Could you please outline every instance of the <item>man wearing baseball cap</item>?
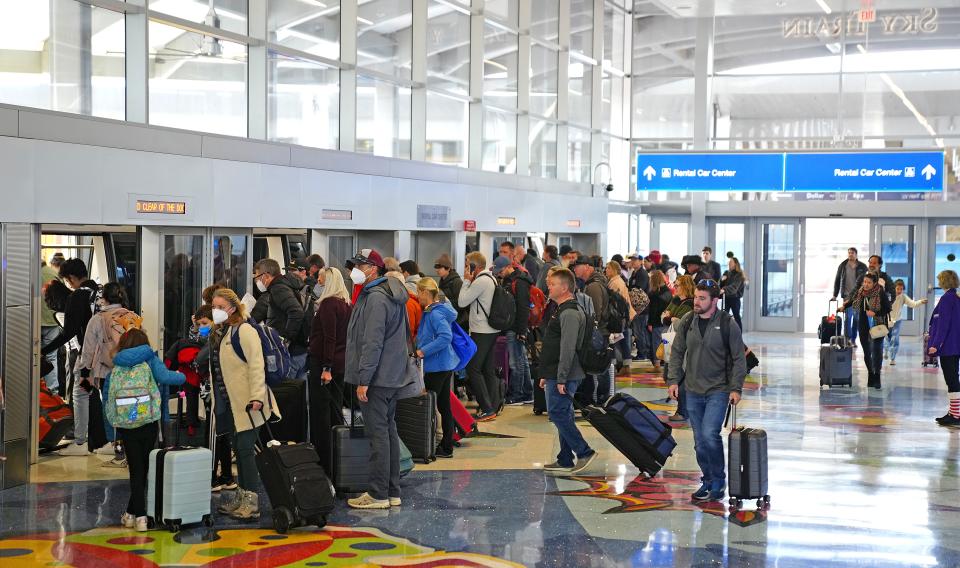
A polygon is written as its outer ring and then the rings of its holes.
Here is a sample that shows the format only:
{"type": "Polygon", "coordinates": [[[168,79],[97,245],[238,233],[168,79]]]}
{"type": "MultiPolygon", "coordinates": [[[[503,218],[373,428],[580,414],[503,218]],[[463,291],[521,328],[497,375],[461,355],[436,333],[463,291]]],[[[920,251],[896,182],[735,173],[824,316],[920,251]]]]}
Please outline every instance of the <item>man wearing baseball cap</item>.
{"type": "Polygon", "coordinates": [[[356,392],[363,415],[365,432],[370,441],[369,476],[369,491],[356,498],[348,500],[349,507],[363,509],[387,509],[401,504],[399,479],[400,444],[396,426],[396,410],[400,392],[407,382],[408,336],[406,314],[407,291],[398,279],[384,277],[385,265],[382,256],[374,249],[363,249],[348,261],[351,266],[351,280],[360,288],[348,324],[345,357],[345,383],[358,386],[356,392]]]}

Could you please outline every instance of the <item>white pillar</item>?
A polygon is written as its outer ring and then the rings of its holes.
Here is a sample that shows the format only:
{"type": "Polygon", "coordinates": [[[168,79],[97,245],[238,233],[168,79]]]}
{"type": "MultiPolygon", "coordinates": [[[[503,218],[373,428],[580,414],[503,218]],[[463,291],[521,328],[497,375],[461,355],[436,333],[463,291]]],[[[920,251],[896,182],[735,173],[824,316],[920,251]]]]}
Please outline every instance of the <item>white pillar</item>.
{"type": "Polygon", "coordinates": [[[329,266],[329,239],[328,232],[323,230],[311,229],[309,237],[310,249],[310,253],[320,255],[329,266]]]}
{"type": "Polygon", "coordinates": [[[560,46],[558,70],[557,118],[560,123],[557,129],[557,180],[567,180],[569,176],[569,166],[568,129],[566,125],[569,115],[568,109],[569,91],[569,61],[570,29],[570,0],[559,0],[559,42],[560,46]]]}
{"type": "Polygon", "coordinates": [[[425,86],[427,78],[427,0],[413,0],[412,25],[412,43],[411,78],[415,86],[411,90],[411,160],[426,161],[426,118],[427,96],[425,86]]]}
{"type": "Polygon", "coordinates": [[[472,169],[482,169],[483,115],[482,99],[483,95],[484,39],[484,23],[483,10],[485,6],[485,0],[473,0],[473,12],[470,18],[470,78],[469,93],[473,101],[469,103],[468,160],[468,167],[472,169]]]}
{"type": "Polygon", "coordinates": [[[530,96],[531,72],[530,63],[531,43],[529,31],[531,16],[531,9],[530,2],[520,2],[518,10],[518,28],[521,32],[518,39],[517,92],[517,109],[522,112],[517,117],[516,140],[516,174],[521,175],[528,175],[530,158],[529,145],[530,120],[527,113],[530,107],[530,96]]]}
{"type": "MultiPolygon", "coordinates": [[[[699,150],[710,150],[712,121],[712,88],[714,33],[714,21],[711,6],[705,6],[696,22],[695,73],[694,94],[694,149],[699,150]]],[[[699,251],[707,242],[706,209],[706,192],[691,192],[691,214],[689,228],[690,242],[689,247],[691,252],[699,251]]]]}
{"type": "Polygon", "coordinates": [[[148,41],[147,36],[148,22],[145,10],[147,0],[128,0],[126,4],[132,4],[145,8],[138,13],[128,12],[125,16],[125,78],[126,120],[130,122],[147,123],[149,115],[148,84],[149,77],[148,64],[148,41]]]}
{"type": "Polygon", "coordinates": [[[357,61],[357,0],[340,0],[340,33],[341,61],[349,68],[340,70],[340,99],[339,128],[340,132],[339,149],[343,151],[356,151],[356,108],[357,74],[355,68],[357,61]]]}
{"type": "Polygon", "coordinates": [[[161,252],[162,248],[160,229],[155,227],[143,226],[140,232],[140,258],[138,280],[141,313],[143,320],[142,327],[156,348],[162,348],[161,334],[163,309],[163,302],[157,283],[163,281],[161,252]]]}
{"type": "Polygon", "coordinates": [[[412,231],[396,231],[394,241],[394,257],[398,259],[401,263],[405,260],[413,258],[412,251],[412,231]]]}
{"type": "MultiPolygon", "coordinates": [[[[268,71],[268,55],[265,43],[257,46],[253,45],[248,45],[248,58],[247,69],[248,73],[247,94],[247,137],[255,139],[266,139],[268,134],[267,113],[268,71]]],[[[248,15],[248,33],[253,38],[267,41],[267,0],[249,0],[248,15]]]]}

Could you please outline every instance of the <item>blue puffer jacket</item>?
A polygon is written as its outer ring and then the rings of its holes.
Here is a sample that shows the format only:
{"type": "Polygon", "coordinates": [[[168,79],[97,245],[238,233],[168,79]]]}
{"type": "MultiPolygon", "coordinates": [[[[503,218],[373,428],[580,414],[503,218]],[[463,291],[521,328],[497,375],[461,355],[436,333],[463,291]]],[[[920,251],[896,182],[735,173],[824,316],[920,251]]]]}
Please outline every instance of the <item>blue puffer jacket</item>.
{"type": "Polygon", "coordinates": [[[450,303],[436,303],[426,309],[417,332],[417,348],[424,353],[424,372],[433,372],[452,371],[459,363],[459,359],[452,347],[452,324],[457,318],[457,313],[450,303]]]}
{"type": "MultiPolygon", "coordinates": [[[[168,396],[167,385],[178,386],[185,382],[184,374],[168,369],[149,345],[142,345],[120,351],[114,358],[114,367],[132,367],[141,363],[147,363],[158,386],[161,396],[161,400],[166,401],[168,396]]],[[[104,381],[103,390],[103,399],[106,401],[110,386],[110,374],[104,381]]],[[[164,421],[168,420],[168,404],[161,404],[161,414],[164,421]]]]}

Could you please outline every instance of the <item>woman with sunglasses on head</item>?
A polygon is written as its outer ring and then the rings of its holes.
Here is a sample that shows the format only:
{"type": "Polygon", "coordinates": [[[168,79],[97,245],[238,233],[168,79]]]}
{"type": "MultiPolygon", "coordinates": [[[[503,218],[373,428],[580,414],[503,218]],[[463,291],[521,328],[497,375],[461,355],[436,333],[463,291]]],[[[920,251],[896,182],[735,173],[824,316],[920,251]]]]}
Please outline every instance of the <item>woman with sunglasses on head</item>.
{"type": "Polygon", "coordinates": [[[724,310],[732,315],[736,323],[742,330],[741,311],[741,301],[745,286],[745,277],[739,260],[735,256],[728,259],[728,270],[724,272],[723,276],[720,280],[721,295],[724,303],[724,310]]]}

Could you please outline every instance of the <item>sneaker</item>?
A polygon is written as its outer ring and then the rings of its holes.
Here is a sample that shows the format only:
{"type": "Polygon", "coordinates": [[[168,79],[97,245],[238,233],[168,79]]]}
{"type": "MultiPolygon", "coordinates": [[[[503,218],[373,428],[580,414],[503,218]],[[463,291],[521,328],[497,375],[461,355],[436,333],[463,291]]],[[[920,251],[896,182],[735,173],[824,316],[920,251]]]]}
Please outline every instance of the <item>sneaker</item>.
{"type": "Polygon", "coordinates": [[[686,422],[687,418],[684,416],[678,413],[674,413],[668,417],[668,421],[673,422],[686,422]]]}
{"type": "Polygon", "coordinates": [[[126,459],[119,459],[115,458],[103,463],[101,467],[114,468],[127,468],[128,466],[126,459]]]}
{"type": "Polygon", "coordinates": [[[58,455],[63,456],[88,456],[90,452],[86,443],[80,444],[72,443],[67,447],[58,451],[58,455]]]}
{"type": "Polygon", "coordinates": [[[710,499],[711,493],[710,487],[707,483],[703,483],[698,490],[691,495],[692,500],[697,501],[705,501],[710,499]]]}
{"type": "Polygon", "coordinates": [[[543,466],[543,470],[549,472],[559,472],[566,473],[570,472],[573,468],[573,466],[565,466],[558,463],[560,462],[552,462],[554,463],[547,464],[543,466]]]}
{"type": "Polygon", "coordinates": [[[388,509],[391,505],[389,499],[379,500],[374,498],[368,493],[364,493],[357,498],[349,499],[347,502],[350,507],[358,509],[388,509]]]}
{"type": "Polygon", "coordinates": [[[94,450],[93,449],[93,453],[99,455],[105,455],[114,456],[116,452],[115,451],[113,444],[108,443],[101,447],[94,450]]]}
{"type": "Polygon", "coordinates": [[[400,497],[389,497],[389,503],[390,507],[397,507],[401,506],[402,502],[400,497]]]}
{"type": "Polygon", "coordinates": [[[451,450],[447,451],[438,446],[435,450],[435,456],[439,458],[453,458],[453,451],[451,450]]]}
{"type": "Polygon", "coordinates": [[[722,501],[725,496],[725,484],[721,484],[719,488],[712,489],[709,493],[709,501],[722,501]]]}
{"type": "Polygon", "coordinates": [[[138,532],[148,532],[148,518],[145,516],[141,516],[136,518],[135,525],[135,530],[138,532]]]}
{"type": "Polygon", "coordinates": [[[960,419],[952,415],[948,415],[944,420],[938,420],[939,425],[944,426],[956,426],[960,425],[960,419]]]}
{"type": "Polygon", "coordinates": [[[220,480],[221,490],[236,490],[238,486],[237,482],[232,479],[227,480],[220,480]]]}
{"type": "Polygon", "coordinates": [[[525,405],[532,405],[534,404],[534,400],[531,398],[532,399],[524,400],[523,399],[522,404],[525,405]]]}
{"type": "Polygon", "coordinates": [[[474,416],[477,422],[486,422],[494,420],[497,418],[497,413],[491,412],[481,412],[474,416]]]}
{"type": "Polygon", "coordinates": [[[121,524],[124,528],[131,529],[135,528],[136,521],[136,517],[133,515],[128,513],[124,513],[121,517],[121,524]]]}
{"type": "Polygon", "coordinates": [[[221,504],[218,506],[217,511],[222,514],[231,514],[240,507],[244,492],[242,491],[235,491],[231,497],[221,498],[221,504]]]}
{"type": "Polygon", "coordinates": [[[250,491],[237,491],[236,493],[240,494],[240,505],[229,515],[235,519],[257,519],[260,515],[258,505],[258,494],[250,491]]]}
{"type": "Polygon", "coordinates": [[[520,406],[524,404],[525,403],[521,400],[509,400],[505,402],[506,407],[507,406],[520,406]]]}
{"type": "Polygon", "coordinates": [[[948,413],[941,417],[938,417],[934,420],[939,424],[943,423],[942,422],[951,418],[951,415],[948,411],[948,413]]]}
{"type": "Polygon", "coordinates": [[[578,458],[575,466],[571,469],[571,473],[577,474],[587,469],[591,464],[597,456],[597,452],[595,451],[587,456],[578,458]]]}
{"type": "Polygon", "coordinates": [[[894,366],[896,365],[896,361],[892,359],[891,359],[889,363],[889,365],[894,366]]]}
{"type": "Polygon", "coordinates": [[[212,493],[216,493],[220,492],[223,488],[222,484],[218,481],[214,480],[212,483],[211,490],[212,493]]]}

